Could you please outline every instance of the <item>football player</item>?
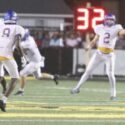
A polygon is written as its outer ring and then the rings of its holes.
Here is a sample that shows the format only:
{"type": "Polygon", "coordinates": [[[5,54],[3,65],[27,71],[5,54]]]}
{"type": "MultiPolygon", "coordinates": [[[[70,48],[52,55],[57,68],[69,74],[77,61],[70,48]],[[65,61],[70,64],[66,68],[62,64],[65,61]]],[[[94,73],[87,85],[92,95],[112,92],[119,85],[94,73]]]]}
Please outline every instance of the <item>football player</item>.
{"type": "Polygon", "coordinates": [[[44,67],[44,62],[45,58],[42,56],[41,55],[39,51],[37,46],[33,37],[29,35],[29,33],[26,29],[26,39],[24,36],[23,40],[22,40],[20,45],[24,56],[22,59],[23,63],[25,63],[25,58],[27,62],[28,62],[20,72],[20,75],[22,78],[19,90],[14,94],[17,95],[23,95],[24,93],[24,88],[26,81],[25,83],[25,78],[23,77],[25,77],[32,74],[34,75],[36,79],[41,80],[44,78],[49,79],[55,80],[54,81],[57,85],[58,83],[57,78],[59,78],[55,75],[56,76],[46,73],[41,73],[41,67],[44,67]]]}
{"type": "Polygon", "coordinates": [[[96,26],[94,29],[96,35],[95,35],[94,39],[93,39],[88,47],[88,49],[92,48],[97,42],[97,50],[91,59],[84,74],[81,76],[80,80],[76,86],[71,91],[72,94],[79,93],[81,85],[85,83],[85,82],[89,77],[89,76],[93,71],[100,63],[105,62],[106,64],[106,72],[108,76],[111,88],[111,93],[110,98],[111,100],[115,100],[116,98],[116,82],[114,73],[115,61],[114,49],[116,42],[116,40],[117,38],[122,36],[125,35],[125,31],[120,24],[116,24],[116,19],[115,15],[111,14],[107,14],[104,19],[104,23],[96,26]]]}
{"type": "MultiPolygon", "coordinates": [[[[16,84],[19,78],[19,74],[18,72],[17,65],[13,57],[13,48],[14,46],[18,47],[19,46],[19,42],[25,34],[25,29],[21,26],[17,25],[17,13],[11,10],[10,10],[6,12],[4,16],[4,24],[0,25],[0,66],[3,65],[9,74],[11,78],[10,83],[7,89],[2,97],[2,99],[0,101],[0,108],[4,113],[6,110],[6,105],[7,99],[15,87],[16,84]]],[[[0,71],[0,76],[2,76],[1,72],[0,71]]]]}

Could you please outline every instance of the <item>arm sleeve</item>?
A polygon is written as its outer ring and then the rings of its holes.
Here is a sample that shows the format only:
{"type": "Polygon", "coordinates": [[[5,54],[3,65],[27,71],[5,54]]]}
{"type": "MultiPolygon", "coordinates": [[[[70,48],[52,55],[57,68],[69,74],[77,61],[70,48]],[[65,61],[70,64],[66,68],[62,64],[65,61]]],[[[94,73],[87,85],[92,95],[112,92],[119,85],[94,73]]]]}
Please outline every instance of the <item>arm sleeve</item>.
{"type": "Polygon", "coordinates": [[[123,29],[122,25],[118,24],[117,26],[118,32],[123,29]]]}
{"type": "Polygon", "coordinates": [[[25,34],[25,29],[21,26],[17,25],[16,30],[16,36],[18,35],[22,36],[20,37],[23,38],[25,34]]]}

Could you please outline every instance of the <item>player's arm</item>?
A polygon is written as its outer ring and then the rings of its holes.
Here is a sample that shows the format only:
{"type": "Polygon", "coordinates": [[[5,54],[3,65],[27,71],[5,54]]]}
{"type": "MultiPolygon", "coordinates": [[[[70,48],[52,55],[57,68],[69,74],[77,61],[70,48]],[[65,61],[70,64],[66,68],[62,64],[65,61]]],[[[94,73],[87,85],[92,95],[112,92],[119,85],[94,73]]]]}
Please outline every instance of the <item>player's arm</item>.
{"type": "Polygon", "coordinates": [[[25,57],[24,56],[23,50],[20,45],[21,40],[21,36],[16,36],[15,39],[15,45],[16,43],[15,47],[16,46],[15,50],[16,49],[21,57],[22,68],[23,67],[25,66],[27,62],[25,57]]]}
{"type": "Polygon", "coordinates": [[[92,48],[96,43],[99,39],[99,35],[96,34],[95,36],[86,49],[88,50],[92,48]]]}
{"type": "Polygon", "coordinates": [[[17,48],[15,48],[18,52],[20,56],[23,56],[23,52],[20,46],[21,38],[21,37],[22,36],[18,35],[16,36],[15,37],[15,47],[17,48]]]}
{"type": "Polygon", "coordinates": [[[120,37],[125,36],[125,29],[123,29],[119,31],[118,36],[120,37]]]}

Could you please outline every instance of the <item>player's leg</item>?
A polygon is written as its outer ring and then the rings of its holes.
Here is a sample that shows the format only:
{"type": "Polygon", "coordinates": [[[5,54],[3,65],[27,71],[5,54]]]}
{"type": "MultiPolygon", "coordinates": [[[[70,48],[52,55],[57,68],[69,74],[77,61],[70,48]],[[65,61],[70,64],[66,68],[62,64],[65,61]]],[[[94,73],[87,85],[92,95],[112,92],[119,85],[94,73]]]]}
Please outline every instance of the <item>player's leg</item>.
{"type": "Polygon", "coordinates": [[[20,80],[20,90],[23,91],[24,91],[24,86],[25,88],[26,81],[25,77],[21,77],[20,80]]]}
{"type": "Polygon", "coordinates": [[[24,90],[26,82],[26,81],[25,77],[31,74],[34,74],[32,73],[36,70],[37,66],[36,68],[33,62],[31,62],[25,66],[20,72],[21,79],[20,80],[20,86],[19,90],[14,94],[17,95],[24,95],[24,90]]]}
{"type": "Polygon", "coordinates": [[[109,58],[106,63],[106,70],[109,80],[111,88],[111,98],[112,100],[116,98],[116,81],[114,72],[115,64],[115,56],[113,53],[109,58]]]}
{"type": "Polygon", "coordinates": [[[59,83],[58,81],[59,77],[58,75],[54,75],[47,73],[42,73],[42,78],[48,79],[52,79],[55,83],[57,86],[59,83]]]}
{"type": "MultiPolygon", "coordinates": [[[[14,55],[15,61],[16,61],[18,65],[18,69],[19,73],[24,67],[24,63],[23,65],[22,62],[21,57],[19,53],[15,48],[14,55]]],[[[22,87],[26,85],[24,85],[25,83],[25,77],[20,77],[19,84],[20,84],[20,88],[19,91],[18,91],[13,95],[23,95],[23,88],[25,87],[22,87]]]]}
{"type": "Polygon", "coordinates": [[[19,89],[14,95],[19,95],[23,96],[24,94],[24,89],[26,82],[26,81],[25,77],[21,76],[23,77],[20,77],[20,82],[19,80],[20,84],[20,88],[19,89]]]}
{"type": "Polygon", "coordinates": [[[6,90],[6,79],[4,77],[0,77],[0,81],[2,82],[0,82],[3,88],[3,92],[2,93],[4,94],[6,90]]]}
{"type": "Polygon", "coordinates": [[[85,72],[81,77],[78,83],[75,88],[74,87],[71,91],[72,94],[79,93],[81,85],[83,85],[89,77],[95,68],[102,62],[101,55],[100,55],[96,52],[90,60],[90,61],[87,67],[85,72]]]}
{"type": "Polygon", "coordinates": [[[37,63],[32,62],[28,63],[20,72],[20,76],[22,77],[25,77],[34,73],[39,67],[40,66],[35,64],[37,63]]]}
{"type": "Polygon", "coordinates": [[[39,67],[39,63],[37,66],[37,63],[31,62],[27,64],[20,72],[21,79],[20,82],[20,86],[19,90],[14,94],[17,95],[24,95],[24,89],[26,82],[25,77],[31,74],[35,74],[34,73],[39,67]]]}
{"type": "Polygon", "coordinates": [[[2,111],[6,111],[5,108],[6,103],[7,99],[10,95],[14,89],[16,85],[19,78],[19,75],[17,65],[15,61],[16,60],[6,60],[8,61],[3,61],[3,63],[5,67],[11,78],[10,82],[5,93],[2,97],[2,100],[0,100],[0,107],[2,111]]]}
{"type": "Polygon", "coordinates": [[[34,72],[34,74],[35,78],[39,80],[46,79],[50,79],[54,80],[55,84],[58,85],[58,76],[57,75],[53,75],[48,73],[41,73],[41,68],[38,68],[36,72],[34,72]]]}
{"type": "Polygon", "coordinates": [[[4,70],[2,62],[0,62],[0,82],[3,88],[3,92],[1,93],[5,93],[6,89],[6,81],[4,77],[4,70]]]}

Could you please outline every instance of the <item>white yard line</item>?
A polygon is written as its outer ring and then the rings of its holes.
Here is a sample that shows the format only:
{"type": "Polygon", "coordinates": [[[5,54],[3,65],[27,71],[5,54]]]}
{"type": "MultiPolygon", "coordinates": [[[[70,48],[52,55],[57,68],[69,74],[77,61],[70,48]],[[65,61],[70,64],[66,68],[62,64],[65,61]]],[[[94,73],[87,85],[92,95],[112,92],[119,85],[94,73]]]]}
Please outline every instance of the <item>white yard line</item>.
{"type": "MultiPolygon", "coordinates": [[[[98,89],[92,88],[88,88],[84,87],[86,88],[82,87],[81,90],[82,91],[86,91],[97,92],[101,92],[106,93],[110,91],[110,89],[98,89]]],[[[69,92],[72,88],[67,87],[63,87],[59,86],[60,87],[53,87],[53,89],[67,90],[69,90],[69,92]]],[[[125,93],[124,89],[123,91],[121,91],[123,90],[118,90],[117,93],[125,93]]],[[[52,89],[52,87],[47,87],[49,86],[45,87],[45,88],[50,89],[52,89]]]]}
{"type": "Polygon", "coordinates": [[[72,123],[77,122],[77,123],[84,122],[88,122],[92,123],[90,122],[94,123],[92,122],[97,123],[105,123],[103,122],[109,123],[107,122],[111,123],[109,122],[118,123],[125,123],[125,120],[114,120],[116,119],[110,120],[96,120],[98,119],[94,120],[87,120],[81,119],[83,120],[69,119],[24,119],[20,118],[22,119],[13,119],[15,120],[11,119],[0,119],[0,122],[14,122],[12,123],[17,122],[22,122],[20,123],[25,122],[74,122],[72,123]]]}

